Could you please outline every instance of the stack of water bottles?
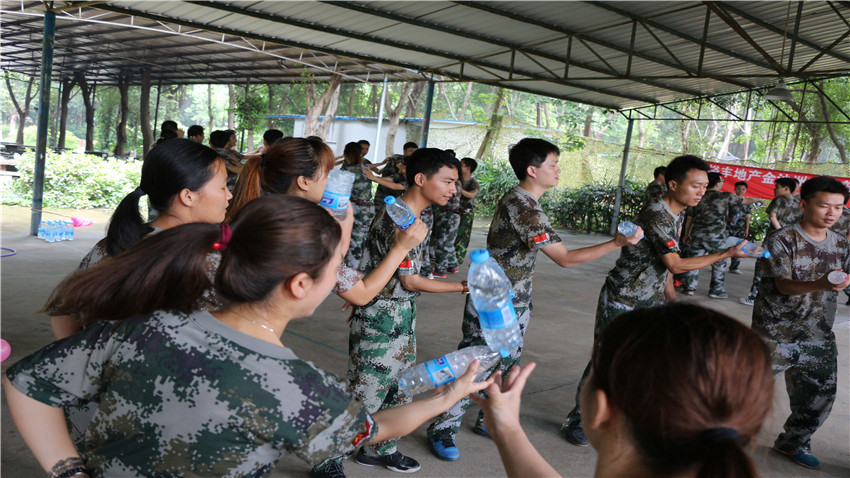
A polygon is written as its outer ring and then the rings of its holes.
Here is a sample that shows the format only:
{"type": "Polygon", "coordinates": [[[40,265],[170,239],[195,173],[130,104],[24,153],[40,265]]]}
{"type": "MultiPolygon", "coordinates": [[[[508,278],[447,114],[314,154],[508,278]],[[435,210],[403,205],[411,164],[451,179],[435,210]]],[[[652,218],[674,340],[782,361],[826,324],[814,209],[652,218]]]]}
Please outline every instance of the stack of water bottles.
{"type": "Polygon", "coordinates": [[[74,240],[74,227],[72,221],[41,221],[38,230],[38,238],[45,240],[47,242],[56,242],[70,240],[74,240]]]}

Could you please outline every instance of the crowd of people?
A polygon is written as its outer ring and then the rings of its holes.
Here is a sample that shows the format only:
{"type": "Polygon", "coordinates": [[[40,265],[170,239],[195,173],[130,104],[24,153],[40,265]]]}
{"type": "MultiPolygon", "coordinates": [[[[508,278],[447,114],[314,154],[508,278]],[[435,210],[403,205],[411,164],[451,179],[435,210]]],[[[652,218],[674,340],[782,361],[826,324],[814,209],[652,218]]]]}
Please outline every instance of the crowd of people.
{"type": "MultiPolygon", "coordinates": [[[[204,147],[204,128],[191,126],[185,139],[175,122],[165,122],[159,143],[146,156],[139,186],[115,209],[106,235],[52,293],[45,305],[57,341],[8,368],[3,383],[17,429],[50,476],[262,476],[290,451],[312,466],[311,477],[345,477],[344,460],[353,455],[356,463],[408,473],[421,469],[420,462],[398,450],[399,439],[426,423],[432,452],[448,462],[461,458],[456,439],[463,416],[473,402],[481,407],[473,432],[492,438],[509,476],[554,476],[558,474],[536,451],[519,425],[520,397],[534,364],[520,366],[523,344],[508,352],[480,383],[477,360],[457,380],[416,402],[398,388],[398,375],[416,362],[416,298],[422,293],[469,293],[465,280],[443,280],[458,272],[467,254],[479,185],[473,176],[478,162],[472,158],[457,159],[453,151],[404,144],[403,152],[376,163],[367,159],[369,141],[348,142],[338,157],[320,137],[285,137],[279,130],[266,131],[262,147],[244,154],[234,151],[235,131],[213,131],[204,147]],[[290,320],[309,317],[332,291],[350,305],[348,370],[344,381],[302,360],[280,340],[290,320]],[[319,205],[330,171],[336,167],[355,174],[349,210],[338,220],[319,205]],[[400,197],[418,219],[401,231],[382,207],[388,195],[400,197]],[[138,206],[145,195],[155,216],[143,220],[138,206]]],[[[712,266],[710,298],[724,299],[726,259],[743,259],[745,241],[727,248],[727,236],[747,237],[751,202],[741,181],[733,193],[722,192],[723,178],[698,157],[685,155],[656,170],[634,233],[578,249],[568,249],[540,206],[540,196],[559,183],[559,147],[543,139],[525,138],[510,148],[508,160],[519,182],[497,203],[485,247],[511,280],[513,305],[523,337],[533,315],[532,284],[538,251],[562,267],[578,266],[619,250],[619,258],[604,280],[597,305],[592,351],[562,431],[569,443],[597,449],[597,476],[666,476],[745,477],[758,475],[745,447],[759,432],[772,404],[775,377],[785,374],[792,412],[773,448],[806,468],[821,466],[811,450],[811,437],[827,417],[836,394],[837,348],[832,329],[839,291],[850,287],[850,275],[837,284],[828,277],[832,271],[850,272],[848,189],[826,175],[810,179],[800,187],[780,179],[768,212],[775,228],[763,241],[772,256],[758,260],[750,302],[754,307],[751,327],[710,309],[677,301],[675,274],[685,296],[694,294],[697,270],[712,266]]],[[[477,312],[468,296],[463,311],[456,311],[463,336],[458,349],[485,344],[477,312]]]]}

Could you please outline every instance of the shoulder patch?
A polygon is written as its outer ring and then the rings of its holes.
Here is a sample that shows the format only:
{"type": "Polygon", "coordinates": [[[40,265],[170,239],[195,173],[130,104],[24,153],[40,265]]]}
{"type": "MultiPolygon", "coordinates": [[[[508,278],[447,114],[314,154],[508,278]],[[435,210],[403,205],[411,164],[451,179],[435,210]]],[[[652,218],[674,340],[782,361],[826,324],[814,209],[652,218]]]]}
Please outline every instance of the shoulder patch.
{"type": "Polygon", "coordinates": [[[667,247],[672,248],[676,246],[676,241],[672,240],[667,241],[666,244],[667,247]]]}
{"type": "Polygon", "coordinates": [[[409,260],[405,260],[400,263],[399,268],[402,269],[412,269],[413,267],[413,261],[409,260]]]}
{"type": "Polygon", "coordinates": [[[365,424],[366,424],[366,431],[362,432],[355,436],[354,441],[353,439],[352,443],[354,446],[358,446],[363,440],[369,436],[371,428],[371,424],[372,423],[367,420],[365,424]]]}
{"type": "Polygon", "coordinates": [[[549,238],[548,232],[543,234],[533,237],[533,240],[535,244],[547,241],[549,238]]]}

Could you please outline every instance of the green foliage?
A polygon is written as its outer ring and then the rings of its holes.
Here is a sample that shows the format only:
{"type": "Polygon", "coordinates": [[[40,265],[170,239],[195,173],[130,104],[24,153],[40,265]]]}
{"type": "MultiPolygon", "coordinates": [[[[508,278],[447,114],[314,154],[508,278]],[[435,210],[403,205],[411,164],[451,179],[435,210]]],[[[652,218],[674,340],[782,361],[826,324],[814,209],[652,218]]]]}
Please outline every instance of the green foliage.
{"type": "MultiPolygon", "coordinates": [[[[130,192],[139,184],[142,162],[111,159],[104,160],[96,156],[70,152],[55,153],[47,152],[43,203],[45,208],[114,208],[130,192]]],[[[21,176],[12,181],[8,189],[2,192],[2,204],[30,206],[32,201],[34,157],[34,151],[29,150],[16,158],[16,165],[21,176]]]]}
{"type": "Polygon", "coordinates": [[[517,185],[518,181],[509,163],[502,161],[498,162],[484,161],[480,161],[475,173],[475,179],[479,182],[480,188],[479,193],[476,197],[476,213],[480,215],[491,216],[494,212],[499,200],[506,193],[513,187],[517,185]]]}
{"type": "Polygon", "coordinates": [[[236,99],[234,110],[227,110],[234,112],[237,116],[240,129],[251,131],[258,130],[265,119],[265,115],[268,114],[268,108],[267,99],[259,95],[242,93],[236,99]]]}
{"type": "Polygon", "coordinates": [[[761,206],[753,206],[751,214],[748,237],[746,239],[750,241],[761,243],[770,229],[769,219],[766,213],[766,205],[761,206]]]}

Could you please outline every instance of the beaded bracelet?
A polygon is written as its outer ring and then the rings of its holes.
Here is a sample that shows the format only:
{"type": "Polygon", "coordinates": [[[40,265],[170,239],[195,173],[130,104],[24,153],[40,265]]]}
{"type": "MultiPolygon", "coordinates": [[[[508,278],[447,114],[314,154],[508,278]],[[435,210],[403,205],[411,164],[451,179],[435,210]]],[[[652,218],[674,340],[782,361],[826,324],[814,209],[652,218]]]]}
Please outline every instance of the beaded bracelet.
{"type": "Polygon", "coordinates": [[[81,467],[76,467],[68,470],[58,475],[54,474],[52,478],[70,478],[77,475],[81,474],[85,474],[90,475],[91,473],[89,469],[83,466],[79,466],[81,467]]]}

